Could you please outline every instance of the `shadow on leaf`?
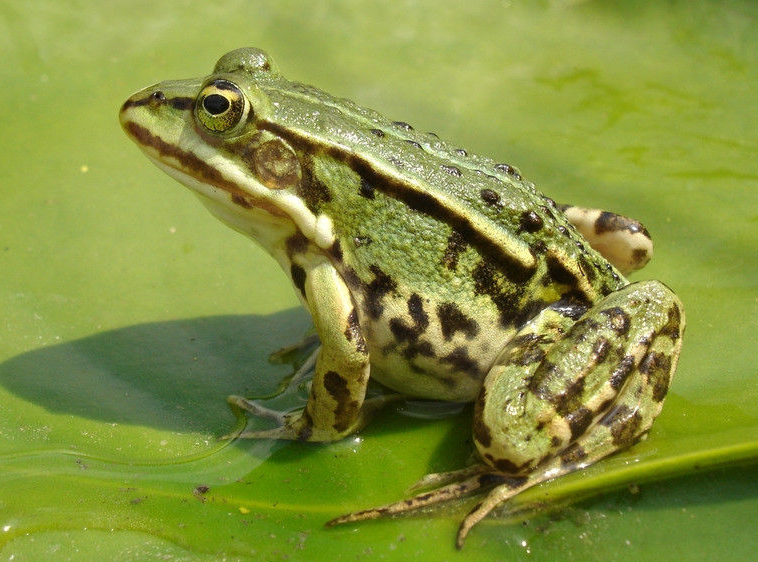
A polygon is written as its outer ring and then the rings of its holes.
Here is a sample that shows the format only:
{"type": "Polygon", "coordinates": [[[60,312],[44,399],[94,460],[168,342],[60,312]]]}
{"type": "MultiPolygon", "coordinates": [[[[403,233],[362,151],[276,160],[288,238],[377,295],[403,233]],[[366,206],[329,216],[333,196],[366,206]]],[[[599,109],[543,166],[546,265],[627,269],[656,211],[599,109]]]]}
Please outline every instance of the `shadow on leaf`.
{"type": "Polygon", "coordinates": [[[291,365],[274,365],[268,362],[269,354],[284,345],[297,342],[308,327],[310,321],[302,309],[292,309],[271,315],[219,316],[136,325],[93,335],[81,339],[27,352],[0,364],[0,384],[23,399],[57,413],[66,413],[112,423],[136,424],[177,431],[196,431],[220,435],[230,430],[232,417],[225,400],[228,394],[269,395],[291,371],[291,365]]]}

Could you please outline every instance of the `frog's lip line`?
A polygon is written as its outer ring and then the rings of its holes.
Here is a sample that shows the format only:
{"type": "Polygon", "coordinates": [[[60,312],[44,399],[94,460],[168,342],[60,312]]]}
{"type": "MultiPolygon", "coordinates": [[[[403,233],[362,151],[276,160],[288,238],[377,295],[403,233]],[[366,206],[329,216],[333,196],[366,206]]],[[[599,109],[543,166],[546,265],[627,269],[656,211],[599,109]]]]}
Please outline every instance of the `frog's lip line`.
{"type": "Polygon", "coordinates": [[[230,195],[232,202],[236,204],[240,210],[251,212],[257,210],[277,218],[293,221],[304,235],[325,249],[332,245],[334,237],[331,225],[315,216],[305,205],[303,201],[295,196],[289,196],[283,191],[275,192],[281,199],[275,203],[249,193],[237,184],[226,178],[215,168],[209,165],[193,153],[182,150],[162,139],[137,123],[124,119],[122,123],[123,127],[150,160],[172,177],[195,192],[219,201],[218,192],[210,190],[208,186],[214,187],[230,195]],[[188,168],[196,174],[188,173],[188,168]]]}
{"type": "Polygon", "coordinates": [[[203,192],[208,190],[198,189],[207,184],[229,193],[234,204],[246,209],[258,208],[278,217],[284,217],[288,214],[269,202],[253,196],[234,183],[224,178],[218,170],[207,164],[194,154],[183,150],[167,142],[144,127],[132,121],[123,121],[123,127],[151,160],[180,182],[196,191],[203,192]],[[160,157],[150,153],[149,149],[155,150],[160,157]],[[188,173],[187,169],[194,170],[195,175],[188,173]],[[195,178],[202,178],[202,182],[195,178]],[[173,160],[179,163],[174,165],[173,160]]]}

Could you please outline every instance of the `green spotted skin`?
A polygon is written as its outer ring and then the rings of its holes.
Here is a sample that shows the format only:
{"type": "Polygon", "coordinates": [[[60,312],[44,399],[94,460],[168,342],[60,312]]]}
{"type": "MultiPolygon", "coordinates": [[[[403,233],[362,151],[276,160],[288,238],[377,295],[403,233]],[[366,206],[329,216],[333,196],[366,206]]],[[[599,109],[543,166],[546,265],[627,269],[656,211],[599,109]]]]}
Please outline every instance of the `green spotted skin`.
{"type": "MultiPolygon", "coordinates": [[[[163,82],[134,94],[121,108],[121,126],[155,164],[194,191],[216,217],[255,240],[280,263],[312,317],[320,340],[310,397],[304,410],[280,417],[275,429],[246,433],[246,437],[331,441],[358,431],[387,399],[364,400],[369,377],[403,396],[454,401],[476,401],[472,435],[483,464],[455,475],[460,480],[409,500],[333,520],[342,523],[403,511],[487,487],[495,487],[462,524],[458,545],[472,526],[498,504],[526,487],[584,466],[631,444],[647,432],[660,409],[678,360],[684,321],[682,305],[671,291],[656,280],[630,284],[623,275],[646,264],[653,252],[648,231],[637,221],[610,212],[558,204],[542,194],[513,167],[475,154],[350,102],[282,77],[266,53],[249,47],[226,54],[205,79],[163,82]]],[[[242,398],[231,401],[258,414],[262,410],[242,398]]],[[[448,478],[441,474],[428,482],[444,485],[448,478]]]]}

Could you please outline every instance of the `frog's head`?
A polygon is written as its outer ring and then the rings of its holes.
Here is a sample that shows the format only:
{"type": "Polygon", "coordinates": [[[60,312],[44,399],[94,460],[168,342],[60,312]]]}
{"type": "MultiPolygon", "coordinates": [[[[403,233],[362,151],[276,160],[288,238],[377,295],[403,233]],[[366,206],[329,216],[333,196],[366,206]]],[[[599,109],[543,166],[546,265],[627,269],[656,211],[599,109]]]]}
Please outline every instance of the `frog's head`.
{"type": "Polygon", "coordinates": [[[135,93],[122,106],[120,116],[121,126],[155,164],[195,192],[212,212],[231,226],[257,239],[262,243],[298,228],[311,238],[316,220],[296,193],[302,179],[300,157],[286,141],[260,127],[271,115],[272,103],[260,86],[264,83],[278,80],[278,76],[267,54],[257,49],[245,48],[223,55],[208,78],[162,82],[135,93]]]}

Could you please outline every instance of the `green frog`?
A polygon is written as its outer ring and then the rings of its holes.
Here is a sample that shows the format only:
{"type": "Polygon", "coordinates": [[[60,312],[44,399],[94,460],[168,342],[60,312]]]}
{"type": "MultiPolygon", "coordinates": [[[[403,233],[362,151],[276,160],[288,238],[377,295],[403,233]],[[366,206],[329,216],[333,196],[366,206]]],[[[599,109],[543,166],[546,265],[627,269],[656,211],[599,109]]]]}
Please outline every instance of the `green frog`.
{"type": "Polygon", "coordinates": [[[273,429],[250,432],[245,437],[324,442],[338,440],[363,428],[373,413],[394,395],[366,398],[369,377],[403,397],[474,402],[472,431],[479,462],[462,470],[426,476],[420,484],[434,489],[411,498],[335,518],[330,524],[346,523],[398,513],[479,491],[489,491],[463,520],[456,541],[460,548],[469,530],[495,507],[529,487],[586,466],[632,444],[646,434],[661,408],[679,357],[684,326],[683,307],[675,294],[659,281],[628,282],[624,275],[644,265],[653,253],[649,233],[639,222],[615,213],[559,204],[539,192],[515,167],[474,154],[409,125],[282,76],[264,51],[245,47],[224,55],[206,78],[162,82],[132,95],[122,106],[119,119],[127,134],[157,166],[192,190],[215,217],[259,243],[283,268],[312,318],[320,341],[307,405],[301,410],[278,415],[242,397],[230,397],[233,403],[279,422],[273,429]]]}

